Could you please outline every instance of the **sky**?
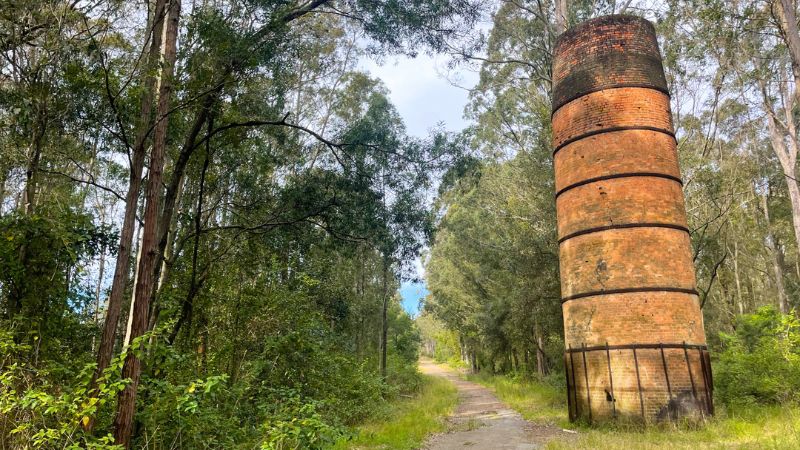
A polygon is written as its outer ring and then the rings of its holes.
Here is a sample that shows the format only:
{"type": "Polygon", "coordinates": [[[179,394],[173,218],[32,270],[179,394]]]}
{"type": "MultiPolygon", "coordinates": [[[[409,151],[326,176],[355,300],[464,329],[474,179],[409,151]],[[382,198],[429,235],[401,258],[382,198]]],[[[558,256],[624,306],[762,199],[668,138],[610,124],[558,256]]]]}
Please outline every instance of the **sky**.
{"type": "Polygon", "coordinates": [[[399,290],[402,300],[402,306],[409,314],[415,317],[418,315],[419,309],[419,301],[426,296],[429,292],[427,289],[424,281],[421,282],[403,282],[399,290]]]}
{"type": "Polygon", "coordinates": [[[390,91],[390,99],[404,119],[409,135],[422,136],[427,135],[427,131],[441,122],[448,131],[460,131],[469,124],[463,117],[463,111],[468,99],[468,90],[460,86],[473,87],[477,81],[477,74],[470,72],[448,73],[446,66],[448,56],[432,56],[421,54],[415,58],[405,57],[389,57],[381,65],[370,59],[364,59],[360,66],[374,76],[381,79],[390,91]]]}
{"type": "MultiPolygon", "coordinates": [[[[415,136],[425,136],[431,128],[441,124],[446,130],[456,132],[468,127],[468,121],[464,119],[463,112],[468,100],[468,87],[474,86],[478,80],[477,74],[470,72],[449,73],[446,67],[447,56],[431,56],[422,54],[415,58],[403,57],[388,58],[381,65],[366,58],[360,65],[362,69],[383,80],[390,93],[390,98],[405,122],[408,134],[415,136]]],[[[403,282],[400,289],[403,307],[414,317],[419,313],[419,300],[428,294],[424,281],[415,283],[403,282]]],[[[424,271],[421,261],[416,261],[417,275],[421,280],[424,276],[424,271]]]]}

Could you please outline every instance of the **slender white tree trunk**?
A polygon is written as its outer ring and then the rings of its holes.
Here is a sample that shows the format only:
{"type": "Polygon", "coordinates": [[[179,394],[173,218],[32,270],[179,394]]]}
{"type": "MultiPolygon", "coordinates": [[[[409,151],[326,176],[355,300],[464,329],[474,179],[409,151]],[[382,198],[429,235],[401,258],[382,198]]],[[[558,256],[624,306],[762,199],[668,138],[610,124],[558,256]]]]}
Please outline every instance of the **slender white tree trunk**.
{"type": "Polygon", "coordinates": [[[567,4],[567,0],[555,0],[555,13],[556,35],[559,35],[566,31],[567,27],[568,8],[567,4]]]}

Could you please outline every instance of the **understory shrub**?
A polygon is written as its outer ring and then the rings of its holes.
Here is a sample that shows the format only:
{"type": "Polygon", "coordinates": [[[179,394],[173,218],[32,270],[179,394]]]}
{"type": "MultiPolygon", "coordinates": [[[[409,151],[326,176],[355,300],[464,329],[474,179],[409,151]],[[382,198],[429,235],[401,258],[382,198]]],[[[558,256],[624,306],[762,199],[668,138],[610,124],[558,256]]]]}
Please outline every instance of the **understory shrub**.
{"type": "Polygon", "coordinates": [[[792,314],[787,315],[781,314],[773,307],[762,307],[754,314],[739,316],[734,334],[721,334],[724,347],[715,366],[715,386],[718,399],[727,404],[738,403],[780,403],[797,400],[800,389],[800,321],[792,314]]]}
{"type": "Polygon", "coordinates": [[[396,355],[388,354],[387,386],[392,390],[391,395],[398,394],[411,394],[419,391],[423,383],[423,378],[417,369],[416,364],[411,363],[396,355]]]}
{"type": "Polygon", "coordinates": [[[333,445],[339,437],[345,435],[346,429],[341,426],[334,425],[319,412],[320,407],[324,402],[303,398],[299,392],[292,390],[278,390],[275,397],[280,399],[268,412],[268,419],[264,426],[264,440],[261,445],[261,450],[293,450],[297,449],[320,450],[327,448],[333,445]]]}
{"type": "Polygon", "coordinates": [[[95,364],[88,364],[68,383],[53,384],[53,373],[59,372],[59,367],[37,366],[19,356],[31,352],[28,345],[15,343],[11,332],[0,331],[0,448],[69,449],[121,449],[113,444],[113,437],[108,433],[86,434],[81,426],[88,423],[90,417],[100,416],[99,420],[108,419],[108,406],[112,405],[117,395],[127,384],[117,376],[122,364],[122,357],[115,358],[110,366],[98,380],[98,391],[93,394],[87,389],[95,364]]]}

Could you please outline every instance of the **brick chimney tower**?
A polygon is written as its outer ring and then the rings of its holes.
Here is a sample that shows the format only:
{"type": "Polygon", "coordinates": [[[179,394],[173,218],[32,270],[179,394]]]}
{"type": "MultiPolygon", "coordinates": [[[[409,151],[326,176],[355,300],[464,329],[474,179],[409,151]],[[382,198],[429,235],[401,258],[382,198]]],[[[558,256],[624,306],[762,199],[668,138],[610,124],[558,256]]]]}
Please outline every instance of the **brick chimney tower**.
{"type": "Polygon", "coordinates": [[[613,15],[590,20],[562,34],[556,43],[553,64],[552,121],[561,282],[566,351],[565,355],[570,419],[605,420],[618,417],[639,418],[647,421],[713,414],[711,370],[693,264],[668,91],[654,27],[649,21],[633,16],[613,15]]]}

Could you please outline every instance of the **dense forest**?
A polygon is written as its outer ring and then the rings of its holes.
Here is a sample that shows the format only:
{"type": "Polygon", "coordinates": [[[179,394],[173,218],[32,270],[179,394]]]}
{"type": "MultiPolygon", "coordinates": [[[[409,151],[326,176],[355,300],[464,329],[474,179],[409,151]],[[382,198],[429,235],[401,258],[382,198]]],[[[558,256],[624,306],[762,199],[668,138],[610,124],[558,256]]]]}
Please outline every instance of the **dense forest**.
{"type": "Polygon", "coordinates": [[[2,159],[0,289],[2,317],[0,428],[3,448],[98,447],[115,442],[127,447],[190,448],[272,447],[300,428],[315,441],[332,440],[342,427],[362,419],[390,396],[415,387],[418,334],[396,300],[395,289],[432,230],[432,218],[422,198],[434,178],[464,151],[463,140],[437,131],[424,138],[409,137],[381,82],[355,69],[360,58],[438,50],[467,29],[477,16],[476,6],[470,2],[366,1],[339,2],[203,1],[43,1],[2,2],[2,159]]]}
{"type": "Polygon", "coordinates": [[[796,175],[800,113],[800,35],[795,1],[675,0],[654,1],[400,0],[1,0],[0,11],[0,448],[327,448],[396,398],[415,394],[424,381],[416,367],[420,352],[477,370],[520,373],[560,382],[563,346],[550,131],[550,69],[554,40],[564,27],[611,12],[640,15],[656,23],[669,83],[702,306],[722,401],[786,402],[800,389],[800,325],[795,312],[800,296],[800,189],[796,175]],[[382,81],[359,69],[362,60],[423,53],[447,55],[452,70],[474,70],[480,75],[464,112],[472,126],[456,134],[432,123],[428,136],[410,136],[382,81]],[[416,320],[400,307],[399,283],[419,277],[413,266],[421,257],[429,293],[416,320]]]}

